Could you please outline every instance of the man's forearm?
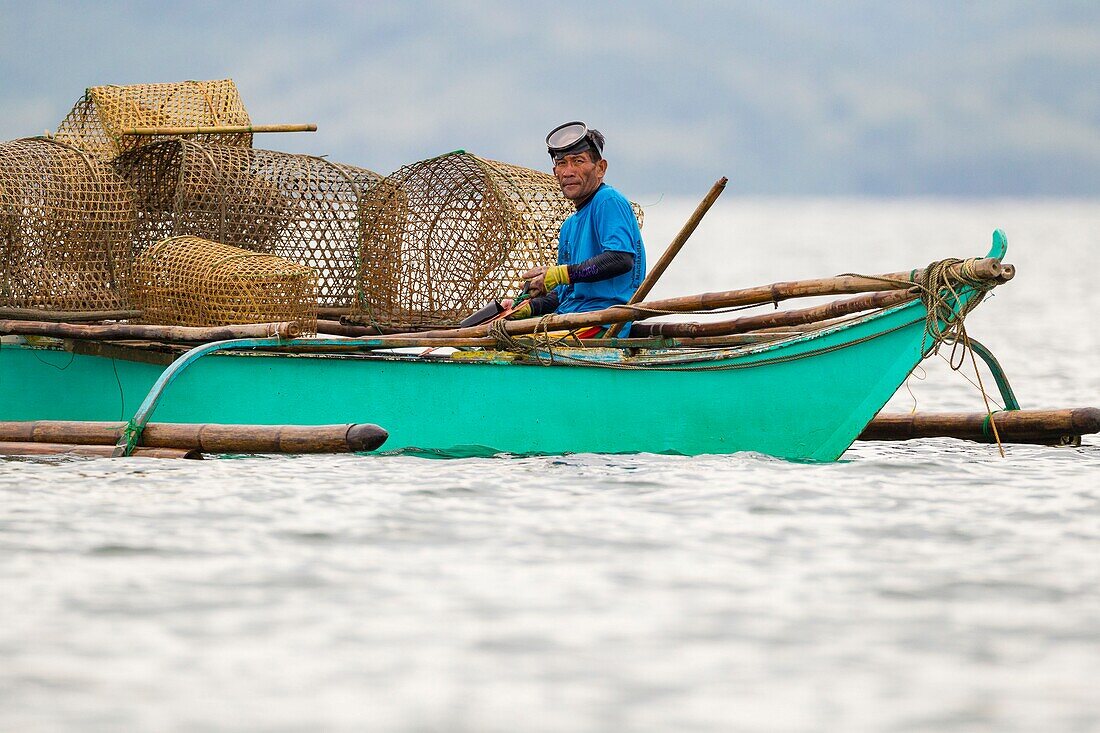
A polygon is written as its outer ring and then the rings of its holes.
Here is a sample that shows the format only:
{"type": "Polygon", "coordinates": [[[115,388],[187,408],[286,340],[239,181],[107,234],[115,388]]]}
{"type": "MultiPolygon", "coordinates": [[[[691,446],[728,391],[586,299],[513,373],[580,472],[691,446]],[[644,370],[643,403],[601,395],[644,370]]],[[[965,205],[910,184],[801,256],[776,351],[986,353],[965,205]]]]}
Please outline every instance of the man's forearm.
{"type": "Polygon", "coordinates": [[[634,265],[634,255],[627,252],[610,250],[601,253],[580,263],[568,266],[569,282],[574,283],[598,282],[612,278],[630,271],[634,265]]]}

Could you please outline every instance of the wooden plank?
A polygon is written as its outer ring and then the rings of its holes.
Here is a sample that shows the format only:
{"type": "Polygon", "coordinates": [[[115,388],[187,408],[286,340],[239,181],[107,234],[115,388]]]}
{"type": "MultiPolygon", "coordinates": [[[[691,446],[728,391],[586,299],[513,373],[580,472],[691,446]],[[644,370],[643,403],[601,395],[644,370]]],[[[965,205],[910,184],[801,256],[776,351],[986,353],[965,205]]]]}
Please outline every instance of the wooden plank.
{"type": "Polygon", "coordinates": [[[169,366],[177,357],[179,352],[168,348],[156,348],[157,344],[151,341],[148,345],[136,346],[95,340],[65,339],[64,346],[66,350],[76,354],[95,356],[156,365],[161,366],[169,366]]]}

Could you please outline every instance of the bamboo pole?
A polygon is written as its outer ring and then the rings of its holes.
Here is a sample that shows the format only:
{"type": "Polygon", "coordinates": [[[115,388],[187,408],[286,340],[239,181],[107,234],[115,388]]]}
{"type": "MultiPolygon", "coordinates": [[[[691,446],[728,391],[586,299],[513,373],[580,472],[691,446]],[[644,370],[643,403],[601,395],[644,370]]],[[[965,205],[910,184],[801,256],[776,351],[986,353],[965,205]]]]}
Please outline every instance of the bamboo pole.
{"type": "MultiPolygon", "coordinates": [[[[19,455],[74,455],[98,457],[112,457],[113,446],[63,443],[0,441],[0,455],[8,456],[19,455]]],[[[202,453],[196,449],[162,448],[138,447],[130,454],[136,457],[185,459],[202,459],[202,453]]]]}
{"type": "MultiPolygon", "coordinates": [[[[634,304],[642,301],[646,298],[713,204],[722,193],[728,181],[727,177],[721,177],[713,186],[697,207],[665,251],[662,256],[645,278],[628,302],[634,304]]],[[[622,328],[622,324],[613,324],[603,336],[613,339],[622,328]]]]}
{"type": "Polygon", "coordinates": [[[770,342],[793,338],[802,335],[802,331],[786,329],[778,330],[771,332],[766,332],[735,334],[716,336],[688,337],[670,339],[671,347],[706,348],[718,348],[770,342]]]}
{"type": "Polygon", "coordinates": [[[89,325],[35,321],[0,320],[0,334],[35,335],[59,338],[94,339],[148,339],[166,341],[201,342],[241,338],[258,338],[275,337],[290,339],[298,337],[302,332],[299,322],[287,322],[204,327],[168,326],[124,324],[89,325]]]}
{"type": "MultiPolygon", "coordinates": [[[[777,334],[792,333],[799,334],[803,333],[805,329],[787,326],[776,327],[756,330],[752,333],[759,334],[777,334]]],[[[847,322],[847,318],[841,318],[829,319],[816,322],[813,325],[815,329],[847,322]]]]}
{"type": "MultiPolygon", "coordinates": [[[[409,334],[458,327],[453,325],[444,323],[432,324],[404,324],[387,322],[385,325],[376,323],[369,316],[360,314],[341,315],[338,322],[344,326],[356,326],[369,329],[371,335],[394,335],[398,334],[405,335],[409,334]]],[[[332,319],[323,319],[329,321],[332,319]]]]}
{"type": "Polygon", "coordinates": [[[369,336],[374,336],[396,332],[391,329],[368,326],[346,324],[339,321],[324,319],[318,319],[317,324],[317,333],[320,334],[346,336],[352,337],[369,336]]]}
{"type": "Polygon", "coordinates": [[[141,311],[133,310],[98,311],[55,311],[24,308],[0,307],[0,318],[6,319],[70,323],[115,320],[131,320],[141,317],[141,311]]]}
{"type": "MultiPolygon", "coordinates": [[[[1016,410],[995,412],[991,417],[1002,442],[1042,444],[1058,444],[1064,442],[1064,438],[1079,439],[1081,435],[1100,432],[1100,408],[1071,408],[1055,410],[1016,410]]],[[[989,426],[990,416],[985,413],[940,413],[890,414],[878,414],[859,435],[859,440],[905,440],[934,437],[947,437],[988,443],[995,441],[989,426]]]]}
{"type": "MultiPolygon", "coordinates": [[[[388,336],[369,338],[349,338],[339,343],[312,344],[308,342],[292,341],[271,349],[280,353],[313,353],[358,352],[406,348],[418,348],[431,350],[448,347],[459,348],[493,348],[500,344],[492,337],[464,338],[419,338],[414,335],[404,337],[388,336]]],[[[617,349],[660,349],[703,346],[710,347],[739,345],[772,341],[799,335],[803,331],[789,328],[778,328],[754,333],[694,338],[677,338],[657,337],[598,339],[566,339],[560,344],[561,348],[579,347],[617,349]]],[[[540,345],[531,340],[531,345],[540,345]]]]}
{"type": "Polygon", "coordinates": [[[776,312],[734,319],[703,323],[689,322],[637,323],[631,333],[638,336],[696,337],[719,336],[750,332],[764,329],[812,324],[859,312],[889,307],[915,299],[918,294],[913,290],[876,292],[805,309],[776,312]]]}
{"type": "Polygon", "coordinates": [[[317,316],[319,319],[336,320],[344,316],[354,314],[357,310],[349,306],[338,307],[328,306],[320,306],[317,310],[317,316]]]}
{"type": "MultiPolygon", "coordinates": [[[[503,322],[503,327],[509,335],[522,335],[544,330],[571,330],[679,312],[694,312],[741,306],[774,303],[793,298],[824,296],[909,289],[922,274],[923,269],[872,276],[846,275],[826,278],[775,283],[746,289],[712,292],[639,303],[635,305],[617,305],[606,309],[584,313],[557,314],[542,318],[533,318],[503,322]]],[[[465,328],[428,331],[415,334],[419,338],[463,338],[488,336],[492,323],[465,328]]],[[[971,261],[971,274],[979,279],[998,282],[1005,274],[999,261],[992,257],[971,261]]],[[[962,267],[961,263],[953,266],[950,270],[957,275],[962,267]]]]}
{"type": "Polygon", "coordinates": [[[196,126],[131,127],[122,129],[120,134],[137,136],[168,135],[219,134],[275,133],[298,132],[313,132],[317,130],[317,125],[312,123],[295,124],[236,125],[196,126]]]}
{"type": "MultiPolygon", "coordinates": [[[[194,450],[209,453],[336,453],[371,451],[381,446],[389,436],[386,430],[370,423],[323,425],[270,425],[150,423],[143,430],[140,442],[144,448],[194,450]]],[[[113,447],[127,426],[122,422],[64,421],[0,421],[0,440],[33,443],[98,445],[113,447]]]]}
{"type": "Polygon", "coordinates": [[[434,349],[448,347],[460,348],[489,347],[497,346],[498,342],[490,337],[466,338],[422,338],[415,334],[395,335],[350,337],[337,344],[328,343],[314,344],[291,341],[285,346],[276,347],[279,352],[320,353],[345,350],[350,351],[364,351],[384,349],[413,348],[434,349]]]}

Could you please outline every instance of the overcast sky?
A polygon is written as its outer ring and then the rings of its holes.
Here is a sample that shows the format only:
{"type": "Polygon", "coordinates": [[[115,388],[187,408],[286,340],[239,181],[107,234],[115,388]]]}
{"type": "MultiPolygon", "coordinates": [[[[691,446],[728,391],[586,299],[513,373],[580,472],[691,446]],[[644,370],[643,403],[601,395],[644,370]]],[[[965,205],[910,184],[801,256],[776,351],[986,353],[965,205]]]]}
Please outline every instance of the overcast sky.
{"type": "Polygon", "coordinates": [[[0,140],[34,134],[56,126],[87,85],[233,77],[255,123],[316,121],[319,133],[258,137],[257,146],[315,153],[387,173],[403,164],[458,148],[493,158],[546,169],[544,134],[558,123],[579,118],[606,133],[610,180],[639,201],[646,196],[702,193],[722,174],[740,194],[1001,195],[1100,196],[1100,1],[866,2],[511,2],[292,3],[276,2],[0,2],[0,140]]]}

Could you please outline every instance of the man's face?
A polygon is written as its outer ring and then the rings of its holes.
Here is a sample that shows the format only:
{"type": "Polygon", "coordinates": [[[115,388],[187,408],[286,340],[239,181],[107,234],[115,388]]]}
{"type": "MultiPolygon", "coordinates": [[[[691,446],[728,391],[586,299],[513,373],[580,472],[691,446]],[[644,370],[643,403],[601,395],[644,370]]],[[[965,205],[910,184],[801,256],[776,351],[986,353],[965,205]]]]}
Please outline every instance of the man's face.
{"type": "Polygon", "coordinates": [[[589,150],[580,153],[570,154],[554,161],[553,171],[565,197],[575,203],[583,200],[600,186],[608,164],[604,158],[594,163],[589,150]]]}

